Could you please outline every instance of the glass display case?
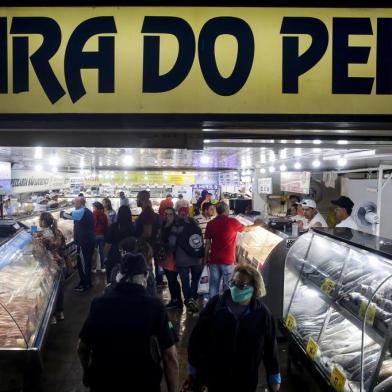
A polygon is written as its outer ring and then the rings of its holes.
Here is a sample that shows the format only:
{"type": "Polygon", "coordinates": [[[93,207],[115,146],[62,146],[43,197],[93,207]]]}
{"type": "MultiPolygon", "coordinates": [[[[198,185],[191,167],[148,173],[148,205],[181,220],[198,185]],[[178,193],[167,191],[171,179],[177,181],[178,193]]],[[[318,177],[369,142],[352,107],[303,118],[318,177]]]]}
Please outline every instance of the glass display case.
{"type": "Polygon", "coordinates": [[[56,296],[59,282],[59,268],[49,252],[44,249],[37,240],[33,239],[31,235],[24,230],[20,230],[12,237],[4,241],[0,247],[0,355],[2,359],[10,351],[20,350],[21,355],[28,350],[40,350],[52,309],[53,303],[56,296]]]}
{"type": "Polygon", "coordinates": [[[349,229],[316,229],[299,238],[291,248],[286,258],[285,277],[284,312],[285,316],[284,326],[292,344],[298,345],[311,364],[330,388],[340,391],[392,391],[391,327],[392,323],[392,240],[382,238],[349,229]]]}
{"type": "MultiPolygon", "coordinates": [[[[258,226],[255,230],[245,233],[239,233],[237,237],[237,262],[245,262],[251,264],[261,272],[265,284],[267,295],[262,299],[275,317],[281,319],[283,315],[283,311],[282,307],[283,299],[284,269],[287,250],[285,238],[274,231],[266,229],[258,226]]],[[[246,226],[252,224],[255,217],[249,216],[239,215],[235,218],[246,226]]]]}

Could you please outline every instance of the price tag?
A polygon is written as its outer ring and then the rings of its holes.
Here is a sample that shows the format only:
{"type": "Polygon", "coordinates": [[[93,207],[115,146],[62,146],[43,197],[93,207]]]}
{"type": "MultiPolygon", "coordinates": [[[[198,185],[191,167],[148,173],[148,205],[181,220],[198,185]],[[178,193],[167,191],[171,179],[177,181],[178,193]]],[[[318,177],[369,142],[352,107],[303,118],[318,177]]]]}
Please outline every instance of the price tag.
{"type": "Polygon", "coordinates": [[[285,322],[286,327],[291,333],[293,329],[294,329],[296,325],[296,321],[294,316],[290,313],[289,313],[286,319],[286,324],[285,322]]]}
{"type": "Polygon", "coordinates": [[[332,294],[336,287],[336,282],[328,278],[325,278],[321,286],[321,289],[325,294],[330,295],[332,294]]]}
{"type": "Polygon", "coordinates": [[[339,392],[344,392],[345,385],[346,381],[346,378],[342,371],[336,367],[334,367],[331,374],[331,378],[330,380],[331,384],[336,391],[339,392]]]}
{"type": "Polygon", "coordinates": [[[318,345],[312,337],[310,337],[307,344],[306,351],[309,357],[314,361],[315,361],[318,351],[318,345]]]}
{"type": "Polygon", "coordinates": [[[376,314],[376,308],[374,304],[370,304],[370,305],[366,313],[366,309],[367,307],[369,302],[367,300],[363,300],[360,305],[359,312],[359,316],[362,321],[366,318],[366,323],[373,326],[376,314]]]}

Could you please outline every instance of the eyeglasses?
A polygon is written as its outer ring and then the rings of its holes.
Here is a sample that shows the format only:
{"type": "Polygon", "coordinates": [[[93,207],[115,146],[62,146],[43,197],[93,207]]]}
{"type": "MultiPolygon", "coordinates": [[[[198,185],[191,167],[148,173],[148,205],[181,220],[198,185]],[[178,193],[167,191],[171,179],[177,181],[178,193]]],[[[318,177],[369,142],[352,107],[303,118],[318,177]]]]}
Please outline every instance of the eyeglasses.
{"type": "Polygon", "coordinates": [[[232,279],[233,280],[230,280],[228,284],[230,288],[235,287],[236,287],[241,290],[245,289],[245,288],[253,286],[251,284],[241,283],[239,283],[232,279]]]}

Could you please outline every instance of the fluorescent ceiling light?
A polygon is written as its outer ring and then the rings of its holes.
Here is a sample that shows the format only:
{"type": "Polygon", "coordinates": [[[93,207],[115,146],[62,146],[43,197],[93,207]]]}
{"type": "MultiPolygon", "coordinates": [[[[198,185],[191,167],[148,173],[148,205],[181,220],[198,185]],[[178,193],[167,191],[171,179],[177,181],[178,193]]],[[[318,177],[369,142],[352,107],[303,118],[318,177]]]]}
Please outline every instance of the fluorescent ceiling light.
{"type": "Polygon", "coordinates": [[[43,153],[42,147],[36,147],[35,150],[34,158],[37,159],[42,159],[43,153]]]}
{"type": "Polygon", "coordinates": [[[286,165],[282,164],[280,167],[280,171],[286,171],[287,169],[286,165]]]}
{"type": "Polygon", "coordinates": [[[36,164],[34,170],[38,172],[42,171],[43,169],[42,165],[41,164],[37,164],[37,166],[36,164]]]}
{"type": "Polygon", "coordinates": [[[124,155],[122,159],[123,165],[126,166],[130,166],[132,165],[134,160],[132,156],[130,155],[124,155]]]}
{"type": "Polygon", "coordinates": [[[204,164],[208,164],[210,161],[210,157],[207,155],[202,155],[200,159],[201,163],[204,164]]]}
{"type": "Polygon", "coordinates": [[[313,144],[320,145],[318,144],[322,144],[322,141],[318,139],[314,139],[316,140],[313,140],[313,144]]]}
{"type": "Polygon", "coordinates": [[[339,145],[347,145],[348,143],[348,141],[346,140],[338,140],[337,143],[339,145]]]}
{"type": "Polygon", "coordinates": [[[48,161],[51,166],[58,166],[60,162],[60,160],[59,156],[55,155],[53,155],[49,157],[48,161]]]}
{"type": "Polygon", "coordinates": [[[302,149],[300,148],[295,148],[294,151],[294,156],[298,157],[302,156],[302,149]]]}
{"type": "Polygon", "coordinates": [[[302,166],[300,162],[296,162],[294,165],[294,168],[298,170],[301,169],[302,166]]]}

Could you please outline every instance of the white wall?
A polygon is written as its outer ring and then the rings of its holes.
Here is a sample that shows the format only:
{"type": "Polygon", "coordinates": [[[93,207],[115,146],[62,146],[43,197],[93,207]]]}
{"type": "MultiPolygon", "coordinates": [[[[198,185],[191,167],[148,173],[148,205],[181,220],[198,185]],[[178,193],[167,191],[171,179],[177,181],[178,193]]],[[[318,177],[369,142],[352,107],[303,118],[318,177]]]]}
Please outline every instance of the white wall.
{"type": "MultiPolygon", "coordinates": [[[[351,198],[355,204],[367,201],[371,201],[377,204],[377,179],[358,179],[342,178],[342,195],[344,195],[351,198]]],[[[380,218],[380,235],[387,238],[392,238],[392,184],[390,181],[384,188],[382,196],[382,206],[381,211],[377,211],[380,218]]]]}

